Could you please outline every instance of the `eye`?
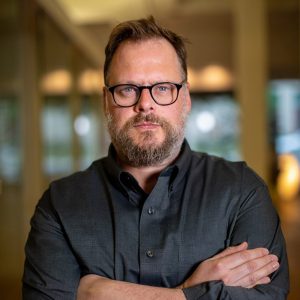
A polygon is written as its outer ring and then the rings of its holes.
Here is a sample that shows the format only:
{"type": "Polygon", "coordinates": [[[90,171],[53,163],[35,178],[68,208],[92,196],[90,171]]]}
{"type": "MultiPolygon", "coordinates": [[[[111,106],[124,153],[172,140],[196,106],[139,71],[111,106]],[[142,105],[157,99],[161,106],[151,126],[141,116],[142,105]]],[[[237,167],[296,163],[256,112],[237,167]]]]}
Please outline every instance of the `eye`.
{"type": "Polygon", "coordinates": [[[158,84],[154,87],[155,91],[155,92],[160,93],[168,93],[171,89],[171,85],[169,84],[158,84]]]}
{"type": "Polygon", "coordinates": [[[134,94],[136,94],[136,88],[133,86],[127,85],[123,85],[125,86],[119,86],[116,90],[117,93],[122,96],[130,96],[134,94]]]}

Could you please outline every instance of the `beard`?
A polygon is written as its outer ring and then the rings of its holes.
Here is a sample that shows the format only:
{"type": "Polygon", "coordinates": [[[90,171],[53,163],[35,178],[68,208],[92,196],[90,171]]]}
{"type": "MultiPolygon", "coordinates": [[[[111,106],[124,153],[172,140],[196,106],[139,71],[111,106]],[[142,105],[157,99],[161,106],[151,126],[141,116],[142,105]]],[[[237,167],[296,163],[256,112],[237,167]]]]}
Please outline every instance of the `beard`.
{"type": "Polygon", "coordinates": [[[137,167],[156,166],[164,162],[166,159],[175,158],[179,152],[184,138],[184,127],[187,114],[185,108],[181,118],[176,126],[172,126],[166,119],[156,116],[153,114],[139,114],[128,120],[122,128],[116,128],[117,120],[115,120],[111,114],[107,114],[107,124],[111,139],[119,157],[123,162],[133,167],[137,167]],[[162,142],[157,142],[156,133],[150,130],[147,130],[139,133],[138,142],[136,142],[130,134],[131,129],[137,124],[144,121],[151,122],[160,125],[165,137],[162,142]]]}

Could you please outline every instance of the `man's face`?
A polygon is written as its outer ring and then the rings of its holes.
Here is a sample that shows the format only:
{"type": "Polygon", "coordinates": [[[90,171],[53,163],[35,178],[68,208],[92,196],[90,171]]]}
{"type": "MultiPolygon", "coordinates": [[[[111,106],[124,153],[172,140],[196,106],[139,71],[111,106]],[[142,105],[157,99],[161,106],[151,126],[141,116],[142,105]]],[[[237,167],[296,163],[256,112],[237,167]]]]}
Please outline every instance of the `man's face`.
{"type": "MultiPolygon", "coordinates": [[[[184,137],[184,128],[185,120],[191,106],[189,93],[187,83],[179,91],[178,100],[174,103],[167,106],[161,106],[154,102],[150,94],[150,90],[144,89],[137,104],[131,107],[119,107],[114,101],[111,93],[106,89],[104,89],[105,112],[112,141],[121,160],[126,163],[137,167],[158,165],[171,158],[178,153],[184,137]]],[[[183,79],[181,67],[176,52],[170,43],[163,39],[152,39],[140,42],[126,41],[121,44],[114,55],[108,73],[108,83],[110,87],[119,84],[133,84],[139,86],[147,86],[162,82],[182,83],[183,79]]]]}

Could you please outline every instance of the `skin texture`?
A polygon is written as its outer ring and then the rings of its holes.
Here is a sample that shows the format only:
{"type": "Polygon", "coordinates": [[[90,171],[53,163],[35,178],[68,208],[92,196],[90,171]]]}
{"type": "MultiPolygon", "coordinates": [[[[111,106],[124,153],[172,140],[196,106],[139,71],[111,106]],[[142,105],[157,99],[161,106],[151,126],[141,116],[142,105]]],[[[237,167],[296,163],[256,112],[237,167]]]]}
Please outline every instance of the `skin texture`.
{"type": "MultiPolygon", "coordinates": [[[[222,280],[225,285],[251,288],[258,284],[266,284],[270,282],[269,275],[275,271],[279,266],[277,257],[270,254],[266,248],[260,248],[248,250],[248,243],[243,243],[237,246],[228,248],[217,255],[201,263],[190,277],[178,287],[170,288],[153,287],[113,280],[91,274],[82,278],[78,289],[78,300],[90,299],[105,300],[115,299],[129,300],[142,299],[146,300],[155,299],[185,299],[182,289],[213,280],[222,280]]],[[[104,87],[104,108],[106,116],[113,122],[116,132],[125,128],[128,135],[134,143],[144,148],[162,145],[166,137],[166,133],[160,125],[152,122],[141,122],[128,128],[124,125],[130,120],[138,115],[145,115],[152,114],[167,121],[171,128],[182,129],[182,136],[171,152],[169,156],[159,163],[148,166],[132,166],[128,162],[116,144],[115,147],[118,155],[117,159],[122,168],[132,174],[146,192],[150,192],[155,184],[159,172],[175,160],[179,153],[183,135],[184,120],[191,107],[188,83],[180,91],[177,102],[169,106],[159,106],[153,101],[148,90],[144,90],[139,101],[135,106],[127,108],[121,108],[114,103],[111,93],[104,87]],[[150,137],[145,139],[146,132],[151,132],[150,137]]],[[[168,81],[178,83],[182,82],[182,71],[175,51],[166,40],[157,39],[139,42],[125,41],[120,45],[113,58],[108,75],[109,86],[126,83],[130,83],[138,85],[151,85],[158,82],[168,81]]]]}

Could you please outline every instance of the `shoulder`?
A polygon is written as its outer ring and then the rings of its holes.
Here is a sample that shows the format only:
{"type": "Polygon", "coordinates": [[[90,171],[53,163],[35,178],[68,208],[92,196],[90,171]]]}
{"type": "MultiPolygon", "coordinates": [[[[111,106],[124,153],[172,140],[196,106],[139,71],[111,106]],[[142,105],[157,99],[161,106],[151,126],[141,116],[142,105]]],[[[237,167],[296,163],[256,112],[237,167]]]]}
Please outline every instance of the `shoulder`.
{"type": "Polygon", "coordinates": [[[247,164],[243,161],[230,161],[223,158],[205,153],[192,151],[192,153],[191,151],[192,157],[191,162],[192,166],[197,166],[203,170],[201,171],[208,172],[217,172],[217,174],[221,174],[225,173],[229,175],[231,173],[232,175],[236,174],[240,174],[243,170],[247,168],[247,164]]]}
{"type": "Polygon", "coordinates": [[[101,174],[104,170],[103,161],[105,161],[105,158],[103,158],[93,162],[86,170],[76,172],[68,176],[59,179],[54,181],[50,184],[50,188],[52,189],[64,191],[81,190],[82,188],[92,186],[95,181],[99,181],[100,179],[101,174]]]}
{"type": "Polygon", "coordinates": [[[259,211],[273,211],[272,204],[268,188],[264,181],[244,161],[234,162],[218,157],[202,153],[193,152],[192,164],[190,170],[190,180],[193,191],[198,191],[197,195],[201,195],[201,202],[205,201],[206,205],[214,210],[217,209],[230,212],[230,218],[233,218],[242,211],[250,210],[254,208],[259,211]]]}
{"type": "Polygon", "coordinates": [[[223,185],[237,183],[244,186],[245,185],[249,188],[253,188],[259,186],[265,186],[265,184],[261,177],[244,161],[230,161],[223,158],[205,153],[198,152],[192,151],[192,155],[190,171],[192,172],[199,173],[199,176],[205,176],[208,180],[210,177],[213,181],[217,182],[221,181],[223,185]]]}
{"type": "Polygon", "coordinates": [[[62,209],[66,208],[71,207],[81,206],[83,201],[87,200],[91,201],[101,194],[101,189],[103,189],[105,184],[105,169],[104,165],[105,157],[94,162],[85,170],[74,173],[70,175],[51,182],[48,188],[45,192],[39,203],[40,206],[50,206],[56,209],[62,209]]]}

